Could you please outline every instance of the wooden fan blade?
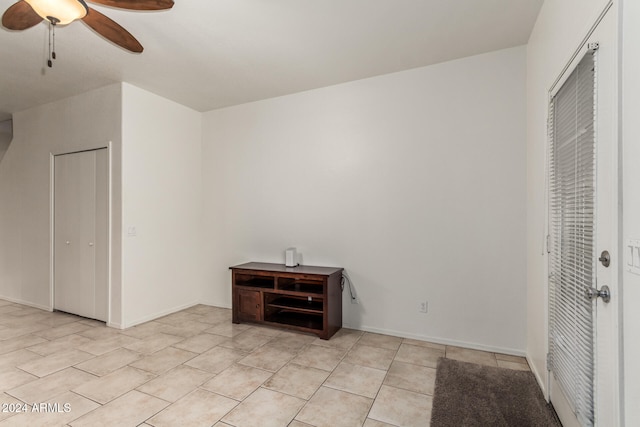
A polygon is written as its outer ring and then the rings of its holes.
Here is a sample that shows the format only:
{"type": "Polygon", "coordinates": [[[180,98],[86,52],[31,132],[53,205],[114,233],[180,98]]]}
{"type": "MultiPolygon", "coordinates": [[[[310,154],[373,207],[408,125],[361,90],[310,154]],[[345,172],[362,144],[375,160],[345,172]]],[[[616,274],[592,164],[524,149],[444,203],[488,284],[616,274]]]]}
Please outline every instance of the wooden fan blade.
{"type": "Polygon", "coordinates": [[[172,8],[174,4],[174,0],[88,0],[94,3],[117,8],[136,10],[163,10],[172,8]]]}
{"type": "Polygon", "coordinates": [[[142,45],[128,31],[111,19],[97,11],[91,8],[88,8],[88,13],[82,20],[90,27],[100,35],[127,50],[138,53],[143,51],[142,45]]]}
{"type": "Polygon", "coordinates": [[[44,20],[31,8],[31,6],[23,0],[21,0],[8,8],[4,13],[2,17],[2,25],[6,28],[12,30],[24,30],[32,27],[44,20]]]}

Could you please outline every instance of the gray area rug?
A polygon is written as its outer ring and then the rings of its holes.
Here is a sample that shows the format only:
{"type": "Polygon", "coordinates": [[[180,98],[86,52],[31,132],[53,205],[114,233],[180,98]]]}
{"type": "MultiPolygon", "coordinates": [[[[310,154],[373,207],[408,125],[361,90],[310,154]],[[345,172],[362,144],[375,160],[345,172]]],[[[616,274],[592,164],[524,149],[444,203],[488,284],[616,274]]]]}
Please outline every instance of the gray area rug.
{"type": "Polygon", "coordinates": [[[534,426],[562,426],[551,406],[546,402],[532,372],[489,367],[442,358],[438,361],[430,427],[492,426],[515,426],[519,427],[534,426]]]}

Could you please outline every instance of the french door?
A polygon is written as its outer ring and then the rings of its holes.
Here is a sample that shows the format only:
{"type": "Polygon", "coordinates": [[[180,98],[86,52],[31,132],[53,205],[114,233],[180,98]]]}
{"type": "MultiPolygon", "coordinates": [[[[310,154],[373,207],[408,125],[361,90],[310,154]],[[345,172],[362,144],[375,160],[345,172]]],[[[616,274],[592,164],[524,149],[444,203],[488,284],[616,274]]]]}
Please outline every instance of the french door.
{"type": "Polygon", "coordinates": [[[611,10],[605,13],[551,93],[549,133],[550,140],[549,251],[549,354],[548,362],[550,399],[564,426],[614,426],[619,424],[617,311],[618,269],[618,212],[617,61],[615,13],[611,10]]]}

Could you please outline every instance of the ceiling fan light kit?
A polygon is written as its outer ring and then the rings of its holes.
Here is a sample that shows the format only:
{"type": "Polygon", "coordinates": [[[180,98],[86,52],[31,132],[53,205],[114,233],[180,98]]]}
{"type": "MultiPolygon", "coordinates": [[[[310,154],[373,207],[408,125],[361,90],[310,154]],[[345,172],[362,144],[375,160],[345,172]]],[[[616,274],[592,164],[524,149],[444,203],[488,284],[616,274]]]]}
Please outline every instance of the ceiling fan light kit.
{"type": "MultiPolygon", "coordinates": [[[[143,52],[143,48],[136,38],[125,29],[114,21],[86,4],[84,0],[20,0],[8,8],[2,16],[2,25],[9,30],[24,30],[32,27],[45,20],[52,27],[69,24],[76,20],[81,20],[102,37],[125,49],[135,53],[143,52]]],[[[174,4],[174,0],[87,0],[93,3],[128,10],[162,10],[171,9],[174,4]]]]}
{"type": "Polygon", "coordinates": [[[24,0],[40,17],[53,23],[60,25],[67,25],[75,20],[84,18],[88,12],[88,8],[86,4],[83,0],[24,0]]]}

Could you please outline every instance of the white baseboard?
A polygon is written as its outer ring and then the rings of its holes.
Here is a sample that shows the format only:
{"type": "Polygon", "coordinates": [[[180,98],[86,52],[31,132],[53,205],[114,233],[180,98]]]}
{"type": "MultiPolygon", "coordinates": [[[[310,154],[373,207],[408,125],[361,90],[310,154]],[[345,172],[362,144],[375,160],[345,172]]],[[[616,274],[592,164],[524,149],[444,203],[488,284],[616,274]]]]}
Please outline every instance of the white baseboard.
{"type": "Polygon", "coordinates": [[[526,357],[526,351],[510,348],[491,346],[470,342],[446,339],[438,337],[432,337],[423,335],[408,333],[400,331],[363,326],[354,327],[343,323],[343,328],[346,328],[376,333],[426,341],[438,344],[455,346],[460,347],[498,353],[523,357],[526,357]]]}
{"type": "Polygon", "coordinates": [[[530,367],[531,371],[534,375],[539,386],[547,402],[549,402],[549,391],[547,388],[546,381],[544,381],[542,376],[541,376],[539,371],[538,371],[536,366],[530,358],[531,357],[527,356],[527,361],[530,367]]]}
{"type": "MultiPolygon", "coordinates": [[[[131,327],[147,322],[154,320],[159,318],[194,306],[200,304],[200,302],[192,302],[178,306],[149,315],[142,317],[130,322],[126,322],[121,325],[113,323],[114,327],[121,329],[125,329],[131,327]]],[[[109,325],[111,326],[111,322],[109,325]]]]}
{"type": "Polygon", "coordinates": [[[10,302],[28,306],[40,309],[45,311],[52,312],[53,310],[51,306],[38,304],[23,300],[9,297],[7,296],[0,295],[0,299],[2,299],[10,302]]]}

